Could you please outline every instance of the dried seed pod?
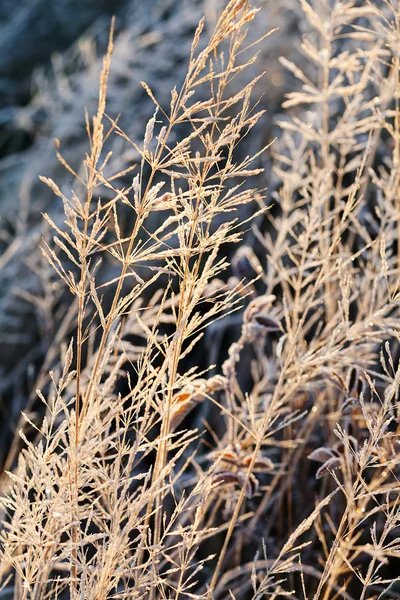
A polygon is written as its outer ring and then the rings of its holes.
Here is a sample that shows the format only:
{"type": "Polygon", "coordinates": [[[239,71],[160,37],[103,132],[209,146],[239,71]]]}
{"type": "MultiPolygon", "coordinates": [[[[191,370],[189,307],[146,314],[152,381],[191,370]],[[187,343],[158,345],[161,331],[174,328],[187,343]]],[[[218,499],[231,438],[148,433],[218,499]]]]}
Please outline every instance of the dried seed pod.
{"type": "MultiPolygon", "coordinates": [[[[320,447],[316,449],[308,455],[308,458],[319,462],[323,462],[323,464],[318,470],[316,474],[316,478],[319,479],[325,474],[333,470],[341,467],[344,458],[346,447],[343,442],[338,442],[332,448],[324,447],[320,447]]],[[[357,452],[358,448],[358,443],[357,439],[350,435],[346,435],[346,439],[351,451],[357,452]]],[[[353,456],[350,459],[350,465],[353,470],[354,463],[353,456]]]]}
{"type": "Polygon", "coordinates": [[[333,457],[326,461],[317,471],[316,475],[316,479],[319,479],[331,471],[340,468],[341,464],[341,463],[340,459],[334,456],[333,457]]]}
{"type": "Polygon", "coordinates": [[[222,485],[237,484],[239,483],[238,474],[233,472],[229,470],[223,470],[213,474],[211,478],[211,483],[213,484],[222,485]]]}
{"type": "Polygon", "coordinates": [[[335,454],[331,448],[325,447],[319,447],[310,453],[308,456],[309,459],[312,460],[320,462],[325,462],[329,460],[333,457],[335,457],[335,454]]]}
{"type": "Polygon", "coordinates": [[[223,376],[216,375],[208,380],[200,378],[193,381],[181,392],[175,395],[172,402],[170,425],[170,430],[173,431],[182,421],[185,417],[197,404],[203,402],[211,393],[224,389],[227,380],[223,376]]]}
{"type": "Polygon", "coordinates": [[[255,299],[250,302],[244,314],[244,326],[246,327],[250,337],[257,337],[257,334],[273,333],[278,332],[283,332],[282,328],[278,321],[268,312],[271,305],[276,296],[270,295],[265,295],[267,296],[262,296],[255,299]]]}
{"type": "Polygon", "coordinates": [[[247,278],[249,279],[255,276],[256,271],[251,262],[251,256],[253,255],[253,251],[247,246],[241,246],[237,251],[234,256],[232,260],[232,267],[234,275],[239,279],[247,278]]]}
{"type": "Polygon", "coordinates": [[[227,382],[226,378],[220,375],[216,375],[207,380],[206,383],[206,391],[210,394],[216,391],[220,391],[226,388],[227,382]]]}
{"type": "Polygon", "coordinates": [[[190,401],[190,393],[181,393],[174,397],[173,402],[171,409],[170,430],[173,431],[176,427],[183,419],[190,410],[193,404],[190,401]]]}
{"type": "MultiPolygon", "coordinates": [[[[267,457],[260,456],[262,457],[257,457],[255,461],[253,466],[253,470],[257,472],[271,472],[274,468],[274,463],[267,457]]],[[[251,463],[252,459],[252,455],[248,455],[243,459],[242,464],[243,466],[247,466],[251,463]]]]}
{"type": "Polygon", "coordinates": [[[259,487],[259,483],[256,477],[251,473],[246,483],[246,474],[240,471],[236,473],[229,470],[225,470],[216,472],[211,478],[211,483],[215,485],[221,486],[228,485],[232,484],[237,485],[242,488],[245,487],[245,493],[247,498],[252,498],[257,492],[259,487]]]}
{"type": "Polygon", "coordinates": [[[238,457],[236,453],[228,449],[224,450],[216,451],[209,453],[208,457],[216,462],[219,461],[239,466],[239,461],[238,457]]]}
{"type": "Polygon", "coordinates": [[[277,296],[271,295],[265,295],[256,298],[250,302],[244,313],[244,323],[250,323],[255,320],[256,315],[266,314],[272,305],[277,296]]]}
{"type": "Polygon", "coordinates": [[[280,332],[281,328],[280,324],[274,318],[267,314],[263,313],[259,313],[254,316],[253,321],[259,325],[263,327],[266,332],[280,332]]]}
{"type": "Polygon", "coordinates": [[[169,426],[170,426],[170,431],[174,431],[187,415],[194,407],[195,405],[199,403],[199,399],[192,396],[192,394],[188,392],[183,392],[173,397],[173,403],[171,407],[171,414],[169,426]]]}
{"type": "Polygon", "coordinates": [[[259,481],[252,472],[250,474],[246,483],[246,473],[239,471],[237,475],[238,475],[238,483],[241,487],[245,486],[245,494],[247,498],[251,498],[257,493],[259,486],[259,481]]]}

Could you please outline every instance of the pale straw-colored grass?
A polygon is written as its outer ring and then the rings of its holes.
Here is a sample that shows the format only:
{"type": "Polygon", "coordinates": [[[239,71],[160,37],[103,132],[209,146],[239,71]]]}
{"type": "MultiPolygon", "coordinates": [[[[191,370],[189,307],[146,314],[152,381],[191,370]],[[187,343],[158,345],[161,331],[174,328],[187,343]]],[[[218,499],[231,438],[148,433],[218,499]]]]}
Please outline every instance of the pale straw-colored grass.
{"type": "Polygon", "coordinates": [[[258,45],[247,46],[246,31],[259,12],[245,0],[230,0],[205,43],[202,20],[195,33],[184,83],[171,91],[171,106],[160,106],[148,85],[142,85],[154,103],[154,115],[143,128],[143,143],[136,143],[120,127],[117,117],[107,114],[107,78],[112,65],[113,27],[102,71],[97,115],[86,118],[88,152],[78,173],[62,157],[62,141],[57,143],[58,158],[77,183],[69,195],[50,179],[42,178],[65,208],[63,225],[45,215],[54,237],[42,246],[43,253],[71,294],[76,323],[73,339],[66,336],[60,371],[52,373],[50,391],[37,390],[46,410],[40,427],[28,413],[24,417],[38,435],[27,438],[5,487],[0,570],[4,590],[17,600],[136,598],[164,599],[281,598],[361,600],[398,597],[399,519],[399,333],[400,141],[399,8],[396,3],[292,2],[306,31],[301,48],[305,58],[294,64],[283,57],[282,64],[292,73],[294,88],[285,101],[278,140],[272,146],[274,190],[267,201],[257,189],[264,148],[254,148],[253,155],[237,160],[237,147],[262,116],[254,90],[258,77],[232,92],[231,81],[255,63],[258,45]],[[189,366],[206,333],[217,324],[225,328],[240,318],[240,331],[220,365],[189,366]],[[116,135],[141,158],[115,174],[106,143],[116,135]],[[230,265],[225,251],[241,241],[247,228],[247,239],[233,259],[234,272],[244,265],[253,276],[225,279],[230,265]],[[111,261],[115,275],[106,281],[98,279],[102,261],[111,261]],[[251,205],[254,220],[238,219],[244,205],[251,205]],[[132,185],[123,188],[118,182],[129,176],[132,185]]]}

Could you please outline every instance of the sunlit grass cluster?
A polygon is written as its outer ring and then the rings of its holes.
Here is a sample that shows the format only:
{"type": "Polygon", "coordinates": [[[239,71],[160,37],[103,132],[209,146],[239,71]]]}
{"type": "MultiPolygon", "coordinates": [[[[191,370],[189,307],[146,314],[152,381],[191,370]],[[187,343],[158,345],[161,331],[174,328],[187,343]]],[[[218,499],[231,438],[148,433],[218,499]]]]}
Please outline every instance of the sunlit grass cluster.
{"type": "Polygon", "coordinates": [[[263,13],[244,0],[229,0],[207,39],[202,19],[194,35],[185,80],[171,90],[170,106],[160,105],[147,83],[141,84],[154,104],[154,116],[143,126],[143,141],[131,139],[107,108],[107,83],[112,66],[113,26],[101,74],[97,114],[86,114],[88,149],[77,172],[63,157],[63,142],[56,140],[56,153],[74,187],[42,177],[64,208],[63,223],[43,215],[52,235],[45,235],[41,250],[54,272],[47,285],[50,297],[56,281],[61,282],[74,324],[56,341],[59,360],[38,393],[42,410],[25,412],[2,479],[1,598],[20,600],[188,599],[203,600],[279,598],[360,600],[400,598],[399,477],[400,73],[400,7],[395,0],[377,2],[293,1],[304,31],[298,65],[281,58],[294,83],[279,118],[277,139],[245,156],[240,150],[251,129],[263,127],[264,112],[254,91],[270,84],[257,55],[269,31],[255,44],[247,33],[263,13]],[[108,144],[116,135],[139,159],[116,170],[108,144]],[[229,330],[229,348],[218,347],[218,364],[211,363],[204,341],[210,332],[229,330]],[[264,155],[272,159],[271,189],[262,189],[264,155]],[[256,64],[260,75],[246,78],[256,64]],[[235,81],[245,81],[238,92],[235,81]]]}

